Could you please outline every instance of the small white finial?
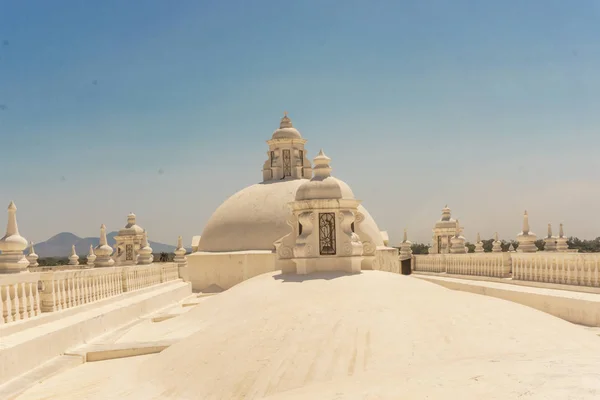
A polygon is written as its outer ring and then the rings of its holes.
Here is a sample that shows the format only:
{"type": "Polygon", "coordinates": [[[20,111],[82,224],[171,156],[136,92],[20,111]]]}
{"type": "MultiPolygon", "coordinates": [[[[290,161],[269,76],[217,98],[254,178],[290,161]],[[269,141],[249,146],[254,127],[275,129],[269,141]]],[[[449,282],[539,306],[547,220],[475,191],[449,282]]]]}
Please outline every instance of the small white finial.
{"type": "Polygon", "coordinates": [[[99,243],[100,246],[104,246],[107,245],[106,227],[103,223],[101,226],[101,231],[99,243]]]}
{"type": "Polygon", "coordinates": [[[546,237],[551,238],[552,236],[552,232],[551,223],[548,223],[548,236],[546,237]]]}
{"type": "Polygon", "coordinates": [[[89,259],[89,256],[95,255],[93,245],[90,244],[89,252],[88,257],[89,259]]]}
{"type": "Polygon", "coordinates": [[[76,253],[75,245],[72,245],[72,249],[71,254],[69,258],[69,265],[79,265],[79,258],[77,254],[76,253]]]}
{"type": "Polygon", "coordinates": [[[318,177],[322,179],[329,177],[332,169],[330,165],[331,159],[325,155],[324,151],[321,149],[317,156],[314,159],[314,165],[313,169],[315,177],[318,177]]]}
{"type": "Polygon", "coordinates": [[[563,223],[560,223],[559,236],[561,238],[565,237],[564,236],[563,223]]]}
{"type": "Polygon", "coordinates": [[[147,233],[145,229],[143,232],[141,247],[146,247],[148,246],[148,242],[147,233]]]}
{"type": "Polygon", "coordinates": [[[478,243],[481,242],[480,235],[479,231],[477,234],[477,241],[478,243]]]}
{"type": "Polygon", "coordinates": [[[404,229],[403,242],[406,242],[407,240],[407,230],[405,227],[404,229]]]}
{"type": "Polygon", "coordinates": [[[498,234],[496,231],[494,236],[496,243],[498,240],[498,234]]]}
{"type": "Polygon", "coordinates": [[[182,236],[178,236],[177,247],[177,249],[183,248],[182,240],[182,236]]]}
{"type": "Polygon", "coordinates": [[[523,220],[523,228],[522,232],[525,234],[528,234],[530,229],[529,227],[528,214],[526,210],[525,209],[523,220]]]}
{"type": "Polygon", "coordinates": [[[18,227],[16,218],[16,214],[17,208],[14,202],[12,201],[11,201],[8,207],[8,220],[7,224],[6,237],[14,235],[19,235],[18,227]]]}
{"type": "Polygon", "coordinates": [[[8,207],[8,218],[5,236],[0,239],[0,251],[7,254],[10,252],[18,252],[22,253],[28,246],[29,242],[19,234],[16,215],[17,208],[12,200],[8,207]]]}
{"type": "Polygon", "coordinates": [[[293,127],[291,119],[288,116],[288,115],[287,111],[284,111],[284,115],[281,120],[280,123],[280,129],[287,128],[291,128],[293,127]]]}

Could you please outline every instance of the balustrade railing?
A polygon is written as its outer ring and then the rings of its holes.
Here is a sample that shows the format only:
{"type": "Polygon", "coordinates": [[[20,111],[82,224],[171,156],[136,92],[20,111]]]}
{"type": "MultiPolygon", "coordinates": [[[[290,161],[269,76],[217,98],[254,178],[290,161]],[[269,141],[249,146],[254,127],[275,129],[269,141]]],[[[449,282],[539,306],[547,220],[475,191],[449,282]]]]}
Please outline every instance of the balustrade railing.
{"type": "Polygon", "coordinates": [[[0,277],[0,325],[17,321],[33,318],[41,313],[40,300],[40,294],[38,288],[39,274],[32,274],[25,273],[21,274],[11,274],[0,277]]]}
{"type": "Polygon", "coordinates": [[[414,271],[424,272],[428,272],[441,273],[446,272],[446,266],[444,254],[428,254],[426,255],[414,255],[414,271]]]}
{"type": "Polygon", "coordinates": [[[446,272],[449,274],[468,275],[504,278],[510,276],[510,270],[511,266],[509,253],[493,253],[444,254],[446,260],[446,272]]]}
{"type": "Polygon", "coordinates": [[[600,287],[600,253],[546,252],[542,251],[534,253],[505,252],[499,253],[436,254],[414,256],[414,271],[419,272],[428,272],[504,278],[512,276],[513,280],[527,281],[593,287],[600,287]]]}
{"type": "Polygon", "coordinates": [[[494,277],[509,277],[511,265],[509,253],[467,253],[465,254],[443,254],[421,255],[415,255],[414,270],[418,272],[427,272],[442,273],[494,277]]]}
{"type": "Polygon", "coordinates": [[[94,302],[119,295],[123,293],[138,290],[165,282],[179,279],[178,265],[172,263],[167,264],[153,264],[149,265],[67,270],[47,272],[29,272],[14,274],[0,275],[0,325],[35,317],[43,313],[59,311],[94,302]]]}
{"type": "Polygon", "coordinates": [[[600,287],[600,254],[594,253],[567,253],[540,252],[536,253],[513,253],[512,257],[513,269],[513,279],[517,280],[541,282],[594,287],[600,287]]]}

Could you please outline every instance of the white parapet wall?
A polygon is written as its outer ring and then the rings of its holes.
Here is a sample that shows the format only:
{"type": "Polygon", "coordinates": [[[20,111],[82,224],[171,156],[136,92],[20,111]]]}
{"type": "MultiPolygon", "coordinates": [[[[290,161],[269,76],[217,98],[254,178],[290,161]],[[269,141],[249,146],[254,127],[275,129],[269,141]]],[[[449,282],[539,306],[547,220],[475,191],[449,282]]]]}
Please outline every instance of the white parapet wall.
{"type": "Polygon", "coordinates": [[[414,255],[414,272],[443,273],[468,276],[478,276],[502,278],[510,278],[514,280],[591,287],[600,287],[600,253],[543,252],[533,253],[501,252],[454,254],[414,255]]]}
{"type": "Polygon", "coordinates": [[[398,250],[399,249],[390,247],[380,246],[376,250],[372,268],[373,270],[377,270],[395,273],[400,273],[400,262],[398,250]]]}
{"type": "Polygon", "coordinates": [[[187,277],[191,283],[194,291],[203,291],[209,288],[217,287],[224,290],[228,289],[246,280],[258,275],[276,270],[276,254],[270,251],[242,251],[238,252],[198,252],[188,255],[187,277]]]}

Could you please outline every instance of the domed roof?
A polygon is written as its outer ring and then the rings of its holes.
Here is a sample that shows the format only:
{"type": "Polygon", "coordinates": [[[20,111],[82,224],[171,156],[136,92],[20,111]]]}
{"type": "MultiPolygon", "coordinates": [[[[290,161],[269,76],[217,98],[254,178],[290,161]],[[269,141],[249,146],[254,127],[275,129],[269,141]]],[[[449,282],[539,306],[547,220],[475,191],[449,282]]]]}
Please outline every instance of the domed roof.
{"type": "Polygon", "coordinates": [[[126,226],[120,230],[119,231],[119,236],[136,235],[143,235],[144,231],[144,229],[138,225],[136,223],[136,215],[132,213],[131,212],[128,216],[128,222],[126,226]]]}
{"type": "MultiPolygon", "coordinates": [[[[205,227],[199,242],[198,251],[213,252],[227,252],[257,250],[274,250],[274,242],[290,232],[290,228],[287,222],[292,214],[288,204],[294,201],[299,187],[310,181],[304,179],[285,181],[260,183],[248,187],[236,193],[219,206],[210,218],[205,227]]],[[[376,223],[365,208],[359,205],[358,211],[364,214],[365,218],[361,225],[362,230],[373,238],[374,245],[383,246],[381,235],[376,223]]],[[[343,194],[352,193],[349,188],[343,188],[343,194]]]]}
{"type": "Polygon", "coordinates": [[[279,272],[268,273],[250,279],[197,305],[188,312],[147,329],[132,331],[124,340],[140,340],[140,334],[147,341],[179,339],[167,349],[123,371],[120,385],[110,384],[104,376],[96,385],[72,381],[73,385],[53,385],[67,393],[77,392],[83,399],[94,389],[93,399],[118,398],[126,399],[141,398],[187,399],[198,398],[246,399],[424,399],[514,399],[516,393],[530,393],[532,398],[564,399],[566,392],[579,399],[596,399],[600,341],[594,333],[533,308],[491,297],[455,291],[412,277],[378,271],[364,271],[356,275],[315,274],[313,279],[281,277],[279,272]],[[180,332],[193,332],[182,340],[180,332]]]}
{"type": "Polygon", "coordinates": [[[451,229],[455,228],[456,224],[456,220],[455,219],[451,217],[451,212],[450,207],[449,209],[447,205],[442,209],[442,216],[440,220],[435,224],[435,228],[440,228],[451,229]]]}
{"type": "Polygon", "coordinates": [[[275,130],[272,136],[272,139],[303,139],[299,131],[293,127],[291,119],[287,115],[285,111],[284,116],[281,120],[279,129],[275,130]]]}
{"type": "Polygon", "coordinates": [[[303,184],[297,191],[295,199],[296,201],[316,199],[354,199],[354,195],[350,187],[345,182],[334,177],[330,176],[331,169],[330,164],[331,159],[324,154],[322,149],[314,160],[314,176],[310,181],[303,184]]]}

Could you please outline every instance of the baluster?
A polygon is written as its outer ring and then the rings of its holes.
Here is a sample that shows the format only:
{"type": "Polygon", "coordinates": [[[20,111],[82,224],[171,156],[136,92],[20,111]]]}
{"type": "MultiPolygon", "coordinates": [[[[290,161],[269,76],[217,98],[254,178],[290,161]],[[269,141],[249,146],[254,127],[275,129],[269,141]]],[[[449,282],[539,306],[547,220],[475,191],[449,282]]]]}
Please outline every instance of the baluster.
{"type": "Polygon", "coordinates": [[[65,278],[61,277],[58,281],[59,285],[61,304],[61,310],[67,309],[68,307],[68,302],[66,290],[66,285],[65,278]]]}
{"type": "Polygon", "coordinates": [[[22,319],[26,319],[31,318],[32,304],[28,295],[27,294],[27,286],[25,281],[20,284],[21,290],[22,311],[21,315],[22,319]]]}
{"type": "Polygon", "coordinates": [[[101,276],[100,274],[101,289],[102,297],[103,299],[107,297],[107,292],[106,277],[103,273],[101,276]]]}
{"type": "Polygon", "coordinates": [[[14,291],[13,306],[12,312],[14,321],[18,321],[22,319],[19,312],[20,310],[19,298],[18,293],[18,284],[13,284],[12,286],[14,291]]]}
{"type": "Polygon", "coordinates": [[[75,275],[74,277],[75,293],[75,302],[78,306],[82,304],[82,300],[81,295],[82,295],[81,290],[81,272],[78,271],[75,275]]]}
{"type": "Polygon", "coordinates": [[[10,285],[6,285],[5,288],[6,299],[5,302],[6,322],[9,323],[14,321],[12,311],[12,305],[10,293],[10,285]]]}
{"type": "Polygon", "coordinates": [[[112,297],[113,293],[112,292],[112,283],[110,273],[109,273],[105,275],[106,281],[107,293],[107,297],[112,297]]]}
{"type": "Polygon", "coordinates": [[[63,281],[64,282],[65,298],[65,308],[67,309],[72,308],[72,303],[71,284],[71,280],[69,277],[69,275],[65,274],[65,277],[63,281]]]}
{"type": "Polygon", "coordinates": [[[82,280],[83,298],[83,303],[86,304],[90,302],[90,290],[89,286],[90,282],[90,274],[86,274],[82,276],[82,280]]]}
{"type": "Polygon", "coordinates": [[[30,287],[30,294],[32,297],[33,316],[37,316],[41,313],[40,296],[40,295],[37,282],[31,282],[29,283],[30,287]]]}
{"type": "Polygon", "coordinates": [[[71,301],[72,307],[74,307],[78,305],[78,281],[77,283],[78,276],[77,278],[78,273],[73,273],[71,276],[70,280],[71,294],[72,299],[71,301]]]}
{"type": "Polygon", "coordinates": [[[85,272],[82,272],[79,276],[79,281],[78,279],[79,284],[80,298],[80,304],[86,304],[85,285],[85,280],[86,276],[85,272]]]}
{"type": "Polygon", "coordinates": [[[4,309],[4,302],[2,299],[2,286],[0,286],[0,325],[1,325],[5,324],[4,309]]]}

